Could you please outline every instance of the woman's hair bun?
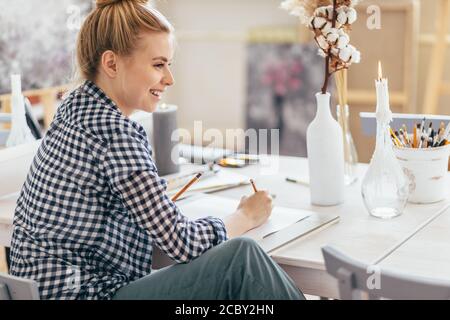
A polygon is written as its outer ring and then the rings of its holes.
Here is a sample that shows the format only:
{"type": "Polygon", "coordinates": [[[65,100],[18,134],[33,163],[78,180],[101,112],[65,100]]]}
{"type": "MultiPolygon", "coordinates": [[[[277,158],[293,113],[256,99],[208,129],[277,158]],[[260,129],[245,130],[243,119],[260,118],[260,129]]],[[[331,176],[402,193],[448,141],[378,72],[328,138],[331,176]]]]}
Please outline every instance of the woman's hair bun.
{"type": "Polygon", "coordinates": [[[96,0],[96,7],[100,9],[109,6],[119,4],[123,2],[129,2],[133,4],[138,5],[138,4],[143,5],[147,4],[148,0],[96,0]]]}

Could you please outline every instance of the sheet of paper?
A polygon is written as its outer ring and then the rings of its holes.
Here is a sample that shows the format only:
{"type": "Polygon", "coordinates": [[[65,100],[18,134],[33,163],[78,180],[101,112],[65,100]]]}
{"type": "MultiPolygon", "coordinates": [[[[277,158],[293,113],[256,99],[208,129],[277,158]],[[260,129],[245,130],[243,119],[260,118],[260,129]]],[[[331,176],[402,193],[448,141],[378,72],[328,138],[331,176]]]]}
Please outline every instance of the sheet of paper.
{"type": "MultiPolygon", "coordinates": [[[[243,175],[225,170],[220,170],[215,174],[205,177],[201,177],[199,181],[192,185],[184,195],[188,195],[193,193],[204,192],[210,192],[241,185],[248,184],[249,182],[249,178],[243,175]]],[[[167,194],[170,196],[175,194],[180,188],[168,189],[167,194]]]]}
{"type": "MultiPolygon", "coordinates": [[[[188,199],[177,203],[183,214],[193,220],[208,216],[212,216],[222,218],[234,212],[238,206],[239,201],[237,200],[211,195],[200,195],[192,199],[188,199]]],[[[244,235],[256,240],[260,240],[274,233],[306,218],[313,214],[312,212],[305,210],[294,209],[283,207],[275,206],[269,219],[266,223],[257,228],[251,230],[244,235]]]]}
{"type": "Polygon", "coordinates": [[[189,164],[183,166],[180,172],[173,174],[162,176],[166,181],[168,188],[168,192],[175,190],[177,191],[185,185],[198,173],[202,173],[201,181],[202,180],[206,179],[216,174],[218,170],[216,167],[211,167],[206,165],[200,166],[202,165],[193,165],[189,164]]]}

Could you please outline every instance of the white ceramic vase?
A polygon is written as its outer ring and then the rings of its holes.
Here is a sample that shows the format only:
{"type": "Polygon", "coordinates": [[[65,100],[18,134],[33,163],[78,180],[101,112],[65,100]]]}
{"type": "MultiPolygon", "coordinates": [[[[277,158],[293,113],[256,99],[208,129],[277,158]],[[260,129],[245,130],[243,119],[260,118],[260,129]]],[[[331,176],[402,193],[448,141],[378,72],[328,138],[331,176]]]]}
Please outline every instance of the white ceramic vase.
{"type": "Polygon", "coordinates": [[[327,92],[326,94],[316,93],[317,107],[317,112],[315,118],[310,124],[307,130],[307,147],[308,157],[311,201],[312,205],[327,206],[337,205],[343,202],[344,194],[344,161],[343,138],[342,130],[339,124],[333,117],[330,110],[330,94],[327,92]]]}

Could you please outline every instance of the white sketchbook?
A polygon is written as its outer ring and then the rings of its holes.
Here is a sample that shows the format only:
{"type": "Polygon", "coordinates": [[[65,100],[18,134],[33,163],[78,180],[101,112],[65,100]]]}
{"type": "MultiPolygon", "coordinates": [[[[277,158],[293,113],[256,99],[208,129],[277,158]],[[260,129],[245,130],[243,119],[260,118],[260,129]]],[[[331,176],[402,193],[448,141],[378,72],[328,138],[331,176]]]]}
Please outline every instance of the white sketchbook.
{"type": "MultiPolygon", "coordinates": [[[[243,235],[251,238],[258,242],[266,252],[272,251],[292,241],[337,222],[340,216],[323,216],[311,211],[277,206],[275,206],[268,221],[259,227],[251,230],[243,235]]],[[[219,218],[223,218],[235,211],[239,204],[238,200],[207,194],[200,194],[176,203],[183,214],[192,220],[209,216],[213,216],[219,218]]]]}

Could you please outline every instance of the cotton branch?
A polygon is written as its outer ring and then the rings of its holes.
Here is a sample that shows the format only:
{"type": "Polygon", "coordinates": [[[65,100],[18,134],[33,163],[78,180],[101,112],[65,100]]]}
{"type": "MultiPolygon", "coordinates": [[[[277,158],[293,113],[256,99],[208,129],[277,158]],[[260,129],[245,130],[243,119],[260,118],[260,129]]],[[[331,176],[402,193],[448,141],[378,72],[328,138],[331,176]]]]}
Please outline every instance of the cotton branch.
{"type": "MultiPolygon", "coordinates": [[[[330,70],[331,48],[330,46],[327,51],[328,51],[326,56],[325,67],[325,75],[324,84],[322,88],[322,94],[326,94],[328,86],[329,79],[331,75],[330,70]]],[[[336,24],[337,14],[337,0],[333,0],[333,13],[332,24],[332,28],[335,28],[336,24]]]]}

